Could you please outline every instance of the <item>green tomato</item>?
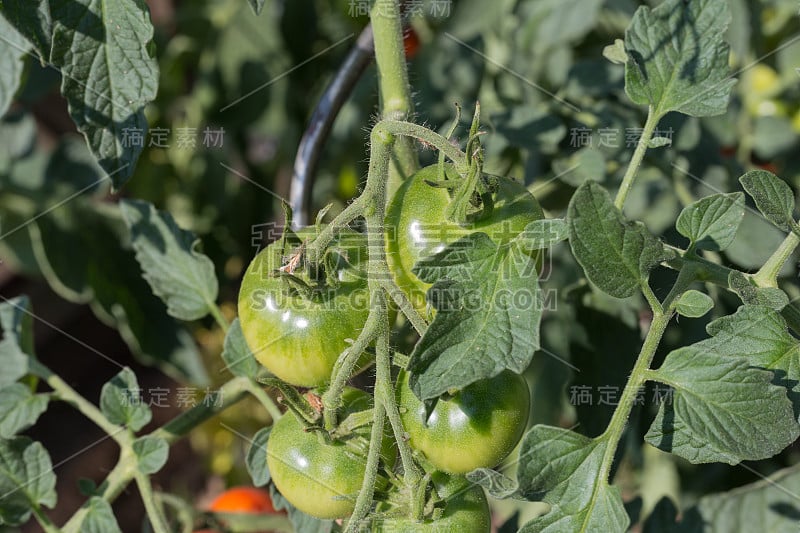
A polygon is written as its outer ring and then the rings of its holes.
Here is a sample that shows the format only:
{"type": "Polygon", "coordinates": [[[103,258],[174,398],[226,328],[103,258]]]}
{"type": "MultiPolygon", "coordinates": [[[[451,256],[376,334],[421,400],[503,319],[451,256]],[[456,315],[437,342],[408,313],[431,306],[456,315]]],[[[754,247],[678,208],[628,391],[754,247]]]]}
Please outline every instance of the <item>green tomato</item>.
{"type": "Polygon", "coordinates": [[[409,436],[410,445],[424,454],[429,463],[439,470],[453,474],[464,474],[478,468],[490,468],[500,463],[515,447],[525,431],[530,409],[530,394],[527,384],[522,376],[506,370],[491,379],[477,381],[448,398],[440,398],[426,423],[424,405],[408,387],[408,374],[404,372],[398,379],[396,395],[404,427],[409,436]]]}
{"type": "MultiPolygon", "coordinates": [[[[276,271],[286,265],[285,254],[291,255],[292,250],[283,251],[279,241],[268,246],[254,258],[243,278],[238,301],[239,318],[245,340],[258,361],[277,377],[293,385],[305,387],[317,387],[328,381],[337,358],[349,346],[348,339],[355,339],[363,327],[369,312],[369,293],[364,272],[359,268],[366,260],[366,241],[363,235],[345,230],[333,243],[328,251],[333,254],[335,270],[332,274],[337,284],[316,292],[311,296],[290,293],[286,282],[275,275],[276,271]]],[[[313,239],[311,232],[301,232],[298,236],[302,239],[313,239]]]]}
{"type": "MultiPolygon", "coordinates": [[[[267,462],[272,480],[280,493],[294,506],[302,512],[321,519],[346,518],[353,512],[355,501],[364,479],[369,443],[369,427],[364,427],[343,439],[327,442],[317,432],[307,431],[294,414],[288,412],[276,422],[270,433],[267,445],[267,462]]],[[[371,397],[366,393],[357,389],[346,388],[342,398],[344,405],[340,413],[342,418],[353,412],[369,409],[372,405],[371,397]]],[[[396,451],[391,440],[387,437],[382,443],[381,455],[383,463],[389,468],[393,467],[396,457],[396,451]]],[[[386,478],[379,476],[378,489],[385,486],[386,478]]]]}
{"type": "MultiPolygon", "coordinates": [[[[438,253],[449,244],[474,232],[479,231],[486,233],[498,244],[503,244],[517,236],[530,222],[544,218],[543,212],[537,201],[520,182],[507,178],[498,178],[498,187],[494,197],[494,208],[489,216],[463,227],[445,218],[446,209],[451,199],[450,194],[446,189],[429,186],[426,182],[439,180],[438,165],[431,165],[420,170],[404,182],[395,194],[387,208],[385,245],[388,265],[396,283],[407,295],[419,313],[429,317],[425,295],[431,285],[423,282],[411,271],[419,260],[438,253]]],[[[446,165],[448,178],[457,179],[458,175],[452,165],[446,165]]]]}
{"type": "Polygon", "coordinates": [[[491,515],[488,503],[483,490],[477,486],[470,487],[464,484],[461,490],[445,497],[444,506],[441,512],[441,516],[436,519],[428,518],[419,521],[391,516],[375,520],[373,524],[373,531],[377,533],[409,533],[413,532],[426,533],[489,533],[491,529],[491,515]]]}

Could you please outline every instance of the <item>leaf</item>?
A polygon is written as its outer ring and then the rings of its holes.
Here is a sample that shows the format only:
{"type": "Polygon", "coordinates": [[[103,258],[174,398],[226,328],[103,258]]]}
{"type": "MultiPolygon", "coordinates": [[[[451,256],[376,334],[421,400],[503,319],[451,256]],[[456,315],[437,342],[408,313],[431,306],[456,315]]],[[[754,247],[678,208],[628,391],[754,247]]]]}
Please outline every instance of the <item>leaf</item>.
{"type": "Polygon", "coordinates": [[[26,295],[17,298],[7,299],[0,304],[0,326],[3,332],[3,338],[0,342],[0,358],[3,362],[0,366],[0,388],[14,383],[28,373],[29,367],[29,354],[33,355],[32,325],[29,310],[30,304],[26,295]]]}
{"type": "Polygon", "coordinates": [[[85,136],[92,151],[117,188],[121,187],[133,173],[142,147],[125,141],[129,132],[135,130],[144,133],[148,129],[143,107],[155,99],[159,77],[157,61],[149,54],[148,47],[153,37],[153,29],[146,4],[141,0],[51,0],[49,4],[53,22],[52,47],[49,60],[62,72],[62,93],[68,102],[70,114],[79,129],[85,136]]]}
{"type": "Polygon", "coordinates": [[[637,104],[651,106],[658,118],[672,110],[696,117],[720,115],[726,111],[732,87],[736,80],[730,77],[728,44],[724,42],[724,35],[731,18],[726,0],[666,0],[652,10],[646,6],[639,7],[625,33],[625,44],[628,57],[625,72],[625,89],[631,100],[637,104]]]}
{"type": "Polygon", "coordinates": [[[667,137],[657,136],[651,138],[648,144],[648,148],[658,148],[666,146],[670,146],[672,143],[672,139],[667,137]]]}
{"type": "Polygon", "coordinates": [[[233,375],[253,378],[257,377],[260,367],[249,348],[244,338],[239,319],[235,318],[232,322],[226,335],[223,348],[222,357],[228,369],[233,375]]]}
{"type": "Polygon", "coordinates": [[[249,3],[251,7],[256,15],[260,15],[263,8],[266,0],[248,0],[249,3]]]}
{"type": "Polygon", "coordinates": [[[140,395],[141,391],[134,373],[131,369],[126,367],[104,385],[101,390],[100,405],[103,414],[114,424],[126,425],[134,431],[138,431],[151,420],[152,414],[148,406],[142,402],[140,395]]]}
{"type": "Polygon", "coordinates": [[[602,186],[594,182],[585,182],[573,195],[568,210],[569,238],[573,253],[583,268],[588,279],[603,291],[618,298],[632,296],[640,285],[646,283],[650,269],[671,256],[659,240],[650,234],[642,223],[626,222],[618,209],[614,206],[608,193],[602,186]]]}
{"type": "Polygon", "coordinates": [[[785,387],[794,406],[796,416],[800,414],[800,342],[789,333],[786,321],[777,310],[764,306],[746,305],[739,308],[735,314],[719,318],[707,326],[707,331],[712,337],[696,344],[697,348],[721,356],[744,359],[752,366],[772,371],[774,375],[773,383],[785,387]]]}
{"type": "Polygon", "coordinates": [[[622,65],[626,64],[628,61],[628,56],[625,47],[625,42],[621,39],[615,39],[614,44],[605,46],[603,50],[603,56],[611,62],[615,64],[622,65]]]}
{"type": "Polygon", "coordinates": [[[165,439],[151,436],[145,436],[134,441],[132,447],[138,459],[139,469],[146,474],[153,474],[161,470],[168,458],[169,450],[169,445],[165,439]]]}
{"type": "Polygon", "coordinates": [[[50,457],[42,444],[25,437],[19,437],[9,440],[0,439],[0,509],[0,525],[20,526],[30,519],[32,505],[43,505],[51,508],[55,506],[57,495],[55,489],[56,478],[50,457]]]}
{"type": "Polygon", "coordinates": [[[568,226],[565,220],[561,219],[543,219],[529,223],[521,234],[517,237],[524,248],[532,250],[539,249],[546,249],[568,238],[568,226]]]}
{"type": "Polygon", "coordinates": [[[602,479],[600,473],[608,443],[601,439],[592,439],[564,429],[547,426],[537,425],[528,432],[522,442],[517,475],[520,493],[529,501],[543,501],[551,505],[549,512],[525,524],[519,531],[524,533],[574,531],[590,532],[599,531],[625,531],[629,523],[618,488],[609,486],[607,479],[602,479]]]}
{"type": "Polygon", "coordinates": [[[93,496],[83,506],[87,513],[80,525],[80,533],[121,533],[121,530],[114,515],[110,504],[105,500],[98,496],[93,496]]]}
{"type": "Polygon", "coordinates": [[[520,499],[521,497],[518,490],[518,483],[514,480],[497,471],[486,468],[480,468],[468,473],[466,476],[467,480],[484,488],[492,498],[499,499],[515,498],[520,499]]]}
{"type": "Polygon", "coordinates": [[[683,209],[676,223],[676,229],[683,235],[688,238],[695,247],[706,250],[719,251],[726,249],[733,241],[744,216],[745,210],[744,195],[740,193],[731,193],[729,194],[716,194],[701,199],[683,209]]]}
{"type": "Polygon", "coordinates": [[[50,12],[50,2],[46,0],[3,0],[2,13],[6,20],[14,26],[18,32],[25,36],[29,42],[35,49],[43,62],[49,58],[51,46],[53,21],[50,12]]]}
{"type": "Polygon", "coordinates": [[[411,354],[408,367],[411,372],[409,383],[415,394],[422,400],[434,399],[449,390],[462,388],[478,380],[492,377],[507,369],[520,373],[527,367],[539,345],[539,327],[543,306],[535,257],[526,252],[516,243],[498,247],[485,233],[475,232],[453,243],[437,254],[418,262],[413,271],[423,281],[436,284],[427,293],[437,310],[435,318],[411,354]]]}
{"type": "Polygon", "coordinates": [[[695,345],[672,351],[657,371],[652,372],[652,378],[671,386],[674,390],[672,401],[665,400],[645,437],[646,441],[656,447],[684,458],[693,463],[722,462],[735,465],[744,460],[757,460],[771,457],[793,442],[800,435],[800,431],[784,388],[772,384],[772,373],[751,367],[746,359],[735,357],[724,357],[695,345]]]}
{"type": "Polygon", "coordinates": [[[764,170],[753,170],[740,177],[739,180],[745,190],[753,198],[758,209],[766,218],[776,226],[784,230],[789,230],[794,223],[793,214],[795,202],[794,195],[790,187],[782,180],[772,173],[764,170]]]}
{"type": "Polygon", "coordinates": [[[145,278],[155,294],[166,303],[170,315],[181,320],[189,321],[205,317],[215,304],[218,293],[218,285],[213,264],[208,257],[197,251],[199,240],[194,234],[178,227],[169,213],[156,210],[152,204],[135,200],[122,200],[120,205],[123,216],[131,232],[132,244],[145,278]]]}
{"type": "Polygon", "coordinates": [[[19,86],[24,68],[24,59],[31,47],[30,43],[0,14],[0,34],[3,38],[0,42],[0,116],[4,115],[8,109],[19,86]]]}
{"type": "Polygon", "coordinates": [[[789,304],[789,298],[787,294],[779,288],[771,287],[758,287],[752,282],[751,278],[739,271],[733,270],[729,275],[728,283],[730,288],[737,293],[744,304],[765,306],[775,310],[780,311],[789,304]]]}
{"type": "Polygon", "coordinates": [[[75,199],[61,208],[41,217],[28,227],[37,262],[54,291],[72,302],[88,303],[101,320],[114,325],[139,361],[148,364],[157,364],[176,379],[202,385],[207,383],[208,378],[196,345],[187,330],[167,313],[164,303],[154,295],[144,278],[130,247],[128,230],[117,205],[81,199],[75,199]],[[85,231],[85,227],[92,227],[92,232],[85,231]]]}
{"type": "Polygon", "coordinates": [[[696,290],[689,290],[682,294],[676,304],[676,310],[680,315],[691,318],[698,318],[703,316],[714,307],[714,301],[708,295],[696,290]]]}
{"type": "Polygon", "coordinates": [[[47,409],[49,398],[48,394],[33,394],[28,386],[20,383],[16,383],[0,390],[0,437],[7,439],[11,438],[34,424],[42,413],[47,409]]]}
{"type": "Polygon", "coordinates": [[[271,477],[267,462],[267,444],[272,427],[271,426],[259,430],[252,438],[246,458],[246,467],[252,479],[255,486],[260,487],[265,485],[270,482],[271,477]]]}
{"type": "Polygon", "coordinates": [[[690,517],[698,517],[696,521],[705,525],[704,531],[727,532],[763,531],[789,533],[796,531],[800,512],[800,505],[796,496],[800,491],[800,470],[796,465],[779,471],[760,481],[736,488],[728,492],[704,496],[690,509],[684,513],[690,517]]]}

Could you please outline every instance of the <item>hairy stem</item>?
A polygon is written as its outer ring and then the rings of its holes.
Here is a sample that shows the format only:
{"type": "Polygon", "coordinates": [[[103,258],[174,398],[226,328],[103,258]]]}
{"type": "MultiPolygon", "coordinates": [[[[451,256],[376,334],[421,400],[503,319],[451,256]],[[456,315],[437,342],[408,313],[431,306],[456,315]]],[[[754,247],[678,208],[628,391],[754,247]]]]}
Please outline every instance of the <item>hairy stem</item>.
{"type": "MultiPolygon", "coordinates": [[[[237,403],[247,395],[247,385],[250,380],[245,377],[236,377],[223,385],[218,392],[223,401],[218,404],[216,402],[202,403],[182,413],[160,428],[152,432],[150,436],[166,439],[168,443],[174,443],[194,428],[212,417],[237,403]]],[[[123,491],[134,478],[136,474],[136,458],[130,446],[126,446],[121,449],[120,457],[117,463],[101,485],[102,491],[101,497],[109,502],[113,502],[123,491]]],[[[81,507],[70,518],[62,528],[64,533],[77,533],[88,512],[87,507],[81,507]]],[[[119,432],[127,437],[121,427],[119,432]]]]}
{"type": "Polygon", "coordinates": [[[382,283],[382,286],[390,296],[403,314],[408,318],[412,325],[420,335],[424,335],[427,330],[428,325],[424,318],[421,316],[413,306],[406,295],[390,278],[382,283]]]}
{"type": "MultiPolygon", "coordinates": [[[[371,20],[374,36],[375,58],[377,67],[381,105],[381,115],[383,119],[407,120],[413,114],[413,105],[409,83],[403,41],[400,2],[396,0],[376,0],[371,13],[371,20]]],[[[408,138],[400,138],[393,147],[393,163],[390,168],[386,185],[390,197],[403,181],[418,169],[419,163],[413,142],[408,138]]]]}
{"type": "Polygon", "coordinates": [[[246,388],[249,393],[258,400],[267,411],[273,421],[277,421],[283,414],[276,404],[258,383],[251,379],[246,383],[246,388]]]}
{"type": "Polygon", "coordinates": [[[150,523],[153,529],[154,533],[170,533],[170,529],[166,519],[162,511],[157,504],[150,480],[148,476],[137,469],[135,469],[134,477],[150,523]]]}
{"type": "Polygon", "coordinates": [[[30,359],[31,372],[43,379],[54,391],[57,398],[71,405],[84,415],[113,439],[121,446],[129,446],[131,440],[123,430],[124,428],[109,421],[99,408],[87,400],[47,367],[35,359],[30,359]]]}
{"type": "Polygon", "coordinates": [[[651,105],[648,111],[648,116],[643,131],[616,196],[614,204],[618,209],[622,210],[629,192],[633,184],[658,122],[661,118],[651,105]]]}
{"type": "Polygon", "coordinates": [[[779,247],[767,260],[757,273],[753,275],[753,279],[758,286],[763,287],[778,287],[777,281],[778,276],[783,266],[789,259],[797,247],[800,243],[800,237],[793,232],[790,232],[779,247]]]}
{"type": "Polygon", "coordinates": [[[608,481],[611,468],[616,450],[635,401],[638,391],[644,384],[654,356],[669,322],[673,314],[654,311],[654,316],[640,352],[624,390],[607,429],[600,438],[607,440],[607,446],[603,458],[600,471],[601,479],[608,481]]]}

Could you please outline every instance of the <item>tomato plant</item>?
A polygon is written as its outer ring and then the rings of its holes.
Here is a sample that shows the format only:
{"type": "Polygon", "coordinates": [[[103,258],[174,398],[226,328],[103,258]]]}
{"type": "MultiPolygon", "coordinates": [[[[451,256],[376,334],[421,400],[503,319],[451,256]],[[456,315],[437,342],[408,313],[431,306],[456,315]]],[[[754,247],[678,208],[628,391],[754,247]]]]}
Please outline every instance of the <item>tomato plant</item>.
{"type": "MultiPolygon", "coordinates": [[[[294,385],[309,387],[320,385],[329,379],[335,362],[347,345],[347,339],[366,322],[369,300],[364,271],[358,270],[365,258],[365,245],[363,237],[353,231],[342,235],[329,251],[333,256],[324,280],[300,281],[304,285],[294,285],[280,274],[300,276],[303,269],[288,271],[287,267],[294,259],[292,254],[302,254],[303,240],[298,249],[287,247],[280,241],[269,245],[254,258],[243,279],[239,295],[239,317],[244,337],[257,360],[276,376],[294,385]]],[[[307,239],[313,236],[302,232],[299,237],[307,239]]]]}
{"type": "Polygon", "coordinates": [[[541,0],[430,2],[282,1],[51,0],[0,2],[0,427],[0,530],[37,528],[47,533],[220,530],[331,533],[374,531],[796,531],[800,485],[800,364],[797,189],[800,185],[799,17],[795,0],[653,0],[649,1],[541,0]],[[206,510],[193,503],[216,486],[250,484],[229,490],[206,510]],[[85,501],[74,503],[75,484],[85,501]]]}

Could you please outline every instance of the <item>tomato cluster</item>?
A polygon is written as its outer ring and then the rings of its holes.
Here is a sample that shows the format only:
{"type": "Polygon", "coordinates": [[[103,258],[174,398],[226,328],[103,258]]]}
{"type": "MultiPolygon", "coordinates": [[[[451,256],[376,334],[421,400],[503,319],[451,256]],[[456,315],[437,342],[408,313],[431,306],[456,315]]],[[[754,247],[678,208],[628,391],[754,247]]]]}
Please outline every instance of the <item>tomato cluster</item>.
{"type": "MultiPolygon", "coordinates": [[[[382,494],[373,527],[375,531],[438,531],[485,532],[490,530],[490,511],[482,489],[469,485],[462,475],[477,468],[497,466],[516,447],[526,427],[530,406],[530,393],[523,377],[508,371],[440,397],[430,414],[408,386],[409,374],[403,370],[398,374],[395,396],[410,446],[416,450],[418,463],[434,476],[424,516],[410,519],[400,491],[391,485],[401,478],[391,473],[397,456],[393,440],[387,437],[381,445],[381,470],[376,488],[382,494]]],[[[366,251],[363,235],[345,229],[327,250],[335,260],[322,262],[325,273],[314,280],[303,270],[302,245],[287,246],[283,240],[269,246],[254,259],[243,280],[239,300],[239,315],[245,339],[258,360],[277,377],[298,387],[326,387],[337,359],[364,326],[369,312],[369,292],[363,267],[366,251]]],[[[414,264],[477,230],[486,234],[498,245],[505,244],[522,232],[530,222],[544,218],[540,206],[524,186],[510,179],[496,178],[491,183],[491,209],[461,225],[446,218],[451,195],[447,188],[433,185],[443,176],[456,182],[459,177],[452,165],[425,167],[403,183],[387,207],[385,248],[390,272],[415,307],[427,319],[433,316],[425,298],[429,286],[413,273],[414,264]]],[[[276,489],[299,510],[322,519],[343,519],[353,512],[356,498],[364,482],[370,429],[367,425],[344,433],[329,431],[294,413],[287,413],[274,424],[267,445],[267,463],[276,489]]],[[[372,408],[372,397],[359,389],[346,388],[338,420],[372,408]]],[[[298,233],[299,240],[314,239],[313,233],[298,233]]]]}

